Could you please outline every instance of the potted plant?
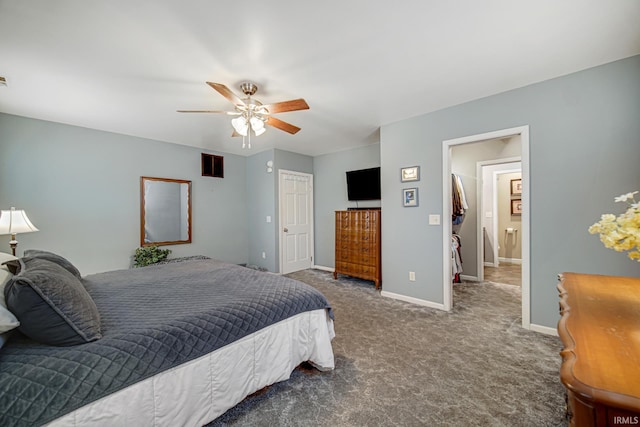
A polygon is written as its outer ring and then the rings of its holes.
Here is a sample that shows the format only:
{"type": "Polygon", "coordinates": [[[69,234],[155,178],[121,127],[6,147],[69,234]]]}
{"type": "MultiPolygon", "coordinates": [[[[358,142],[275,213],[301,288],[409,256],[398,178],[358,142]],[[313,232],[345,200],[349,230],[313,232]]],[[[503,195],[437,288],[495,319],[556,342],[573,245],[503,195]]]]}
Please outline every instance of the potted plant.
{"type": "Polygon", "coordinates": [[[135,250],[133,267],[141,267],[151,265],[157,263],[166,259],[171,252],[171,250],[167,249],[161,249],[157,246],[153,245],[138,248],[135,250]]]}

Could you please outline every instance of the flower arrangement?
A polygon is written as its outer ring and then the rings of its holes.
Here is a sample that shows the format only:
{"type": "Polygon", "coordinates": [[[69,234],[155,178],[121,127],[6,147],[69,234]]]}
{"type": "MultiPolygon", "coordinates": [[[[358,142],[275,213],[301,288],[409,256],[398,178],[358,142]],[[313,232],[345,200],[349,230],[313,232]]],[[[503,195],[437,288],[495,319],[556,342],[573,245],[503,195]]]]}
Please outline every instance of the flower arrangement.
{"type": "Polygon", "coordinates": [[[626,202],[628,206],[627,211],[617,216],[610,214],[606,214],[602,215],[600,220],[589,228],[590,234],[600,234],[600,239],[607,248],[613,249],[619,252],[628,251],[628,257],[633,260],[634,259],[640,262],[640,203],[635,201],[635,196],[639,191],[635,191],[615,198],[615,202],[626,202]]]}

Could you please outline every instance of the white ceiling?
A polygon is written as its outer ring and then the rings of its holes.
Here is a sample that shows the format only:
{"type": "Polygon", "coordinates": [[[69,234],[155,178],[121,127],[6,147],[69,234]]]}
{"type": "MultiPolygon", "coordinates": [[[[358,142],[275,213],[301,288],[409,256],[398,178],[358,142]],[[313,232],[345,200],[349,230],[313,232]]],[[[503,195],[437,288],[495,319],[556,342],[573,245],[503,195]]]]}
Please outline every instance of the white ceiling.
{"type": "Polygon", "coordinates": [[[172,0],[0,0],[0,76],[6,77],[9,86],[0,88],[0,112],[25,116],[247,156],[272,147],[314,156],[379,141],[379,126],[620,59],[640,53],[640,1],[636,0],[428,0],[375,2],[359,0],[335,0],[312,2],[289,0],[254,1],[172,0]],[[259,84],[258,98],[263,104],[304,97],[311,110],[277,114],[278,118],[303,128],[294,136],[272,128],[253,141],[252,151],[241,150],[241,140],[231,137],[230,117],[224,115],[176,113],[177,109],[232,109],[232,104],[204,83],[208,81],[223,83],[240,95],[239,84],[247,79],[259,84]]]}

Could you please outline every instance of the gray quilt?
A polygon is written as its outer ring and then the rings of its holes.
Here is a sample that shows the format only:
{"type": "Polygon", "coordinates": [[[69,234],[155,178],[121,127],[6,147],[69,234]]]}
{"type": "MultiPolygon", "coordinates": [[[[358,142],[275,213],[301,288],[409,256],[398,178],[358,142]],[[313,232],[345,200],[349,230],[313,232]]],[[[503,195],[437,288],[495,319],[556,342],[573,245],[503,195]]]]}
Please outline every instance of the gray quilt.
{"type": "Polygon", "coordinates": [[[299,313],[321,308],[332,310],[323,295],[312,287],[285,277],[206,259],[117,271],[86,276],[83,281],[101,314],[103,338],[94,342],[72,347],[56,347],[38,344],[16,333],[0,351],[0,426],[25,426],[42,425],[95,400],[170,368],[208,353],[265,327],[299,313]]]}

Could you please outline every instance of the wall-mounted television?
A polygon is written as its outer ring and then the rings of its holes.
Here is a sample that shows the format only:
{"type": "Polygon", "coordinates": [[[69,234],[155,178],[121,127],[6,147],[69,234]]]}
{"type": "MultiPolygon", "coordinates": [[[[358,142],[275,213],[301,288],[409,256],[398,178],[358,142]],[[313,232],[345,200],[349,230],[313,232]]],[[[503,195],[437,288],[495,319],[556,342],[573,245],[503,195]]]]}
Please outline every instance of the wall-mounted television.
{"type": "Polygon", "coordinates": [[[347,188],[348,201],[373,200],[381,200],[380,167],[373,168],[349,171],[346,172],[347,188]]]}

